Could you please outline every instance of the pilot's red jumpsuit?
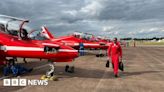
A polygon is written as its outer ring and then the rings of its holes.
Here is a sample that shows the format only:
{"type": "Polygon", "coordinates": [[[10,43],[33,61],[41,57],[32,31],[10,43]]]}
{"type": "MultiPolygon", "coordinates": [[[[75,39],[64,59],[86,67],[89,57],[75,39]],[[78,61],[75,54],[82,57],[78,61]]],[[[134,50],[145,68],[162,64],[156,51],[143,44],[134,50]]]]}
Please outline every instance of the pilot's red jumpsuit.
{"type": "Polygon", "coordinates": [[[118,68],[119,64],[118,66],[119,62],[119,57],[123,58],[122,57],[122,49],[118,41],[116,44],[113,43],[109,46],[108,51],[108,55],[109,59],[111,56],[112,61],[113,66],[114,64],[114,74],[117,75],[118,73],[118,68]]]}

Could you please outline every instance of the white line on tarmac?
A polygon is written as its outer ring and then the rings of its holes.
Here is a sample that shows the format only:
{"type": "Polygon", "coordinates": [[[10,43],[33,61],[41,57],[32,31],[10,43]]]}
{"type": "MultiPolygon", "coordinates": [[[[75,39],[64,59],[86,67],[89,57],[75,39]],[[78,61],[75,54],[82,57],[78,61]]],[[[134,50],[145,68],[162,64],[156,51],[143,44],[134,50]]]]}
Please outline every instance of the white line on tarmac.
{"type": "Polygon", "coordinates": [[[99,89],[102,84],[102,82],[103,82],[105,77],[106,77],[110,70],[109,68],[106,68],[104,73],[102,77],[93,91],[93,92],[97,92],[98,91],[98,87],[99,89]]]}

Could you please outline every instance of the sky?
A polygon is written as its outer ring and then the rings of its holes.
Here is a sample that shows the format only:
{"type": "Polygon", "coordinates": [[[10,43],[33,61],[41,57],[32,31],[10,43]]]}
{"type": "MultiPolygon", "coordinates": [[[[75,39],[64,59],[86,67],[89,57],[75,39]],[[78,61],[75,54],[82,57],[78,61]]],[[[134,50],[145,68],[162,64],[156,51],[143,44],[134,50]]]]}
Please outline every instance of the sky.
{"type": "Polygon", "coordinates": [[[25,18],[30,20],[30,24],[33,28],[37,29],[44,25],[48,27],[51,32],[56,36],[60,36],[69,34],[74,32],[75,31],[92,33],[98,36],[104,36],[112,38],[115,37],[123,38],[126,37],[137,37],[141,38],[154,37],[164,37],[164,0],[1,0],[0,3],[0,14],[12,16],[16,17],[25,18]]]}

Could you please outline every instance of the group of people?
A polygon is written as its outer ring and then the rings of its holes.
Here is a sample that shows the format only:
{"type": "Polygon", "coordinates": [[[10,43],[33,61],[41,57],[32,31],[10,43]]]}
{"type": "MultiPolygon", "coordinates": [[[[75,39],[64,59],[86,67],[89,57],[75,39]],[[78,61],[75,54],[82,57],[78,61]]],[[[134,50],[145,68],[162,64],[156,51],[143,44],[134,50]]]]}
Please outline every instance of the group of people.
{"type": "Polygon", "coordinates": [[[27,72],[31,72],[33,69],[34,68],[29,68],[29,69],[22,66],[18,64],[15,64],[15,60],[13,59],[11,59],[5,62],[7,63],[5,65],[7,66],[4,67],[3,72],[4,76],[8,76],[6,75],[12,74],[14,77],[15,75],[15,77],[27,72]]]}

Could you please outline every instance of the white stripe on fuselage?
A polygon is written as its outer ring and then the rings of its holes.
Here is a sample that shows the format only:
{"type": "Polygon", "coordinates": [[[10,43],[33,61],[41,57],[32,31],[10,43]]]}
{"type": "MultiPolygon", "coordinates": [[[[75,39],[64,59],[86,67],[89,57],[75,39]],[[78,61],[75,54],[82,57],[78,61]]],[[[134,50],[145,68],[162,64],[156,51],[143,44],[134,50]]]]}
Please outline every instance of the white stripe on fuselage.
{"type": "MultiPolygon", "coordinates": [[[[66,45],[71,46],[69,45],[79,46],[79,43],[73,43],[72,45],[72,42],[61,41],[64,43],[66,43],[66,45]]],[[[83,43],[85,47],[86,46],[100,46],[100,44],[87,43],[83,43]]]]}
{"type": "Polygon", "coordinates": [[[100,46],[100,44],[96,44],[88,43],[84,43],[84,46],[100,46]]]}
{"type": "MultiPolygon", "coordinates": [[[[44,51],[44,48],[31,47],[27,47],[15,46],[0,46],[0,50],[2,50],[6,52],[7,51],[44,51]]],[[[74,50],[68,49],[59,49],[59,52],[77,52],[77,50],[76,50],[72,49],[74,50]]]]}
{"type": "Polygon", "coordinates": [[[56,44],[46,43],[42,43],[42,45],[53,46],[58,47],[60,46],[56,44]]]}
{"type": "MultiPolygon", "coordinates": [[[[83,43],[85,47],[86,46],[100,46],[100,44],[87,43],[83,43]]],[[[75,46],[79,46],[79,43],[74,43],[75,46]]],[[[69,42],[63,42],[67,44],[65,45],[69,45],[69,42]]],[[[71,44],[70,43],[70,45],[71,45],[71,44]]]]}
{"type": "Polygon", "coordinates": [[[78,52],[78,50],[74,50],[64,49],[59,49],[59,52],[78,52]]]}

